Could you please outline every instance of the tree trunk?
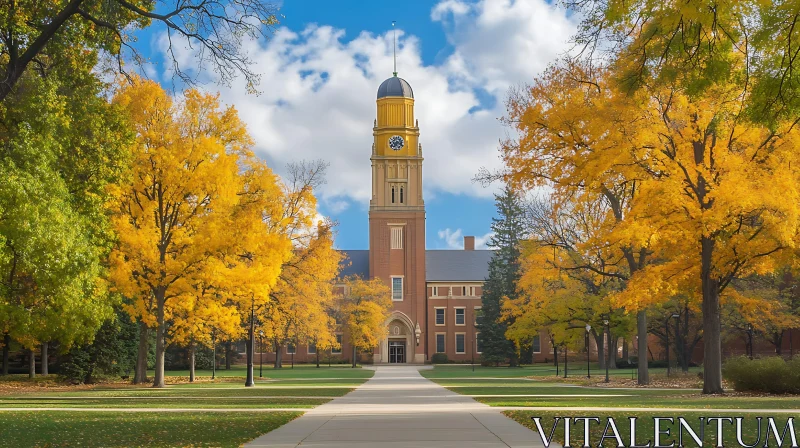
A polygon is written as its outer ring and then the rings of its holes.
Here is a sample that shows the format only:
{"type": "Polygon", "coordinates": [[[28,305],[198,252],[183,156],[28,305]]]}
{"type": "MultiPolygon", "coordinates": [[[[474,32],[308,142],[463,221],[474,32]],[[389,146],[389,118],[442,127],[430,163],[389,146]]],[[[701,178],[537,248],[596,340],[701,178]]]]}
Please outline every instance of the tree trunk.
{"type": "Polygon", "coordinates": [[[626,364],[629,364],[629,353],[628,346],[629,342],[627,338],[623,338],[622,351],[622,357],[625,361],[626,364]]]}
{"type": "Polygon", "coordinates": [[[647,357],[648,349],[647,347],[648,343],[647,320],[646,311],[642,310],[637,313],[638,347],[637,353],[638,357],[637,361],[638,365],[638,385],[649,385],[649,374],[647,357]]]}
{"type": "Polygon", "coordinates": [[[189,359],[190,366],[189,375],[189,381],[190,383],[194,382],[195,378],[195,344],[191,342],[189,350],[189,359]]]}
{"type": "Polygon", "coordinates": [[[30,351],[29,349],[29,378],[33,379],[36,375],[35,368],[35,352],[32,348],[30,351]]]}
{"type": "Polygon", "coordinates": [[[315,353],[316,359],[316,368],[320,368],[320,361],[319,350],[318,348],[314,351],[316,351],[316,355],[315,353]]]}
{"type": "Polygon", "coordinates": [[[274,368],[278,369],[282,368],[282,345],[276,343],[275,346],[275,357],[274,368]]]}
{"type": "Polygon", "coordinates": [[[604,370],[606,363],[605,354],[604,337],[603,333],[594,332],[593,336],[594,336],[597,348],[597,354],[599,369],[604,370]]]}
{"type": "Polygon", "coordinates": [[[714,248],[714,240],[704,236],[701,240],[701,280],[703,300],[702,305],[704,356],[703,365],[704,379],[703,394],[723,394],[721,367],[722,363],[721,342],[720,307],[719,288],[719,281],[712,277],[712,259],[714,248]]]}
{"type": "Polygon", "coordinates": [[[155,298],[157,302],[157,317],[156,340],[156,351],[155,370],[153,387],[162,389],[165,385],[165,372],[164,370],[165,356],[165,292],[162,288],[158,288],[155,293],[155,298]]]}
{"type": "Polygon", "coordinates": [[[616,360],[617,360],[617,352],[618,342],[619,338],[614,336],[609,329],[609,351],[608,355],[609,365],[609,369],[613,370],[618,368],[616,360]]]}
{"type": "Polygon", "coordinates": [[[149,329],[145,323],[140,320],[138,324],[139,330],[139,339],[137,357],[134,375],[133,384],[142,384],[147,382],[147,366],[149,346],[149,329]]]}
{"type": "Polygon", "coordinates": [[[9,361],[10,345],[11,341],[10,336],[7,331],[5,332],[3,340],[2,365],[2,375],[8,375],[9,369],[9,361]]]}
{"type": "Polygon", "coordinates": [[[356,354],[357,356],[357,350],[355,346],[353,346],[352,349],[352,368],[355,368],[357,363],[356,354]]]}
{"type": "Polygon", "coordinates": [[[777,356],[781,356],[782,354],[782,342],[784,334],[784,333],[783,329],[779,332],[775,332],[773,336],[774,344],[775,348],[775,352],[777,356]]]}
{"type": "Polygon", "coordinates": [[[231,346],[231,342],[227,341],[225,345],[225,368],[226,370],[230,370],[231,366],[231,356],[233,351],[231,346]]]}
{"type": "Polygon", "coordinates": [[[41,375],[46,377],[49,373],[48,356],[48,342],[44,342],[41,346],[41,375]]]}

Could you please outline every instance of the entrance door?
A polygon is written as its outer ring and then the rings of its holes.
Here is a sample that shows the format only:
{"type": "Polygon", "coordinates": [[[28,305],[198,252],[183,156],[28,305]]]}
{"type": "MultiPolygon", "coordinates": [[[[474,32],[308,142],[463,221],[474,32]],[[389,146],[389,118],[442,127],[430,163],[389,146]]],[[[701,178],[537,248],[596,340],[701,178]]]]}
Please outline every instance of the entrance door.
{"type": "Polygon", "coordinates": [[[405,341],[389,341],[389,363],[405,363],[405,341]]]}

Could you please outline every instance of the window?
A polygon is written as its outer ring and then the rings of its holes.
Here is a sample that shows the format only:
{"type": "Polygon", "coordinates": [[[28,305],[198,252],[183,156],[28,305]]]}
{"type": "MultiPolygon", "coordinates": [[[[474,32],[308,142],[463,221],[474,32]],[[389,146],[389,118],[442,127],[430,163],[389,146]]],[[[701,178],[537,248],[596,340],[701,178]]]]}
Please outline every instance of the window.
{"type": "Polygon", "coordinates": [[[395,202],[395,189],[393,186],[391,189],[391,203],[394,204],[395,202]]]}
{"type": "Polygon", "coordinates": [[[392,277],[392,301],[403,301],[403,277],[392,277]]]}
{"type": "Polygon", "coordinates": [[[478,332],[475,337],[476,339],[476,353],[480,354],[481,352],[482,354],[482,346],[480,336],[479,338],[480,332],[478,332]]]}
{"type": "Polygon", "coordinates": [[[290,343],[291,344],[287,344],[287,349],[286,353],[289,354],[295,354],[296,352],[296,347],[295,345],[290,343]]]}
{"type": "Polygon", "coordinates": [[[475,307],[474,309],[474,313],[475,325],[477,326],[482,324],[483,322],[483,313],[481,307],[475,307]]]}
{"type": "Polygon", "coordinates": [[[445,351],[445,334],[441,333],[437,333],[436,336],[436,353],[444,353],[445,351]]]}
{"type": "Polygon", "coordinates": [[[435,325],[439,325],[440,326],[445,325],[445,308],[436,308],[435,311],[435,325]]]}
{"type": "Polygon", "coordinates": [[[532,345],[533,353],[541,353],[540,337],[538,335],[533,337],[532,345]]]}
{"type": "Polygon", "coordinates": [[[391,249],[403,249],[403,227],[391,227],[391,249]]]}
{"type": "Polygon", "coordinates": [[[336,354],[341,354],[342,352],[342,335],[337,333],[336,337],[336,341],[338,345],[338,348],[333,348],[331,352],[331,353],[336,354]]]}
{"type": "Polygon", "coordinates": [[[455,336],[455,342],[456,352],[457,354],[461,354],[465,353],[465,334],[463,333],[457,333],[455,336]]]}
{"type": "Polygon", "coordinates": [[[400,187],[400,203],[403,204],[404,202],[404,191],[403,187],[400,187]]]}
{"type": "Polygon", "coordinates": [[[310,343],[308,346],[307,353],[310,354],[316,354],[317,352],[316,343],[310,343]]]}
{"type": "Polygon", "coordinates": [[[465,325],[465,308],[456,308],[455,311],[455,325],[465,325]]]}
{"type": "Polygon", "coordinates": [[[437,286],[433,286],[432,289],[432,296],[438,296],[438,288],[437,286]]]}
{"type": "Polygon", "coordinates": [[[474,297],[476,294],[476,287],[474,286],[468,286],[470,287],[466,287],[465,296],[474,297]]]}

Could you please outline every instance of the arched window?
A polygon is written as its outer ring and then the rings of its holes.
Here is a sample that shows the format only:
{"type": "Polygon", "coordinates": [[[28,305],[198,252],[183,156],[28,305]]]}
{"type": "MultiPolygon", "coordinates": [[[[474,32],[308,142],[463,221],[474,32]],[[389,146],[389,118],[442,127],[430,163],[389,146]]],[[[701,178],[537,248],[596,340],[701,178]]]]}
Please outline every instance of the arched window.
{"type": "Polygon", "coordinates": [[[396,188],[392,187],[391,192],[391,203],[395,203],[395,189],[396,188]]]}
{"type": "Polygon", "coordinates": [[[403,187],[400,187],[400,202],[401,204],[404,203],[404,196],[403,187]]]}

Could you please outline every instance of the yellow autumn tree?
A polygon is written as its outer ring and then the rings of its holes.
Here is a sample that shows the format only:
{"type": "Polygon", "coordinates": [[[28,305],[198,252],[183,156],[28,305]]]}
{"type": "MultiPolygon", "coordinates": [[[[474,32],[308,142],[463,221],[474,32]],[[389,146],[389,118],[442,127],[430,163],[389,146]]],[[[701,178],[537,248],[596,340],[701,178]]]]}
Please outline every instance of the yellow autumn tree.
{"type": "Polygon", "coordinates": [[[229,297],[238,298],[255,290],[266,295],[279,274],[281,258],[288,252],[289,244],[267,236],[262,204],[254,205],[247,202],[251,195],[271,198],[280,191],[268,185],[275,178],[266,168],[257,164],[249,149],[252,142],[234,108],[221,108],[218,96],[191,90],[184,92],[182,101],[175,101],[155,82],[134,79],[132,85],[122,85],[113,101],[126,111],[137,135],[131,179],[129,183],[121,185],[114,223],[118,236],[118,243],[111,256],[111,278],[117,291],[132,299],[128,312],[156,330],[156,363],[154,387],[164,387],[164,348],[170,336],[166,332],[166,325],[188,309],[184,298],[193,293],[201,277],[220,262],[226,267],[212,283],[222,284],[229,297]],[[254,273],[238,267],[251,264],[255,261],[259,267],[254,273]],[[240,174],[244,167],[245,173],[258,172],[255,182],[240,174]],[[285,251],[272,250],[284,246],[285,251]]]}
{"type": "Polygon", "coordinates": [[[317,212],[317,201],[314,193],[324,182],[327,163],[317,160],[289,164],[281,184],[283,202],[279,212],[281,225],[278,230],[292,245],[291,255],[283,261],[277,284],[270,292],[270,301],[258,310],[258,320],[259,329],[275,348],[276,354],[275,367],[281,367],[281,354],[283,346],[314,343],[326,347],[335,341],[332,319],[329,312],[333,301],[331,286],[338,274],[341,254],[333,248],[332,224],[320,218],[317,212]]]}
{"type": "MultiPolygon", "coordinates": [[[[573,256],[563,258],[558,268],[574,272],[585,271],[585,275],[606,277],[610,281],[623,283],[653,260],[655,231],[632,214],[632,210],[642,199],[638,191],[641,187],[639,170],[626,155],[614,150],[624,138],[614,123],[626,119],[627,109],[618,104],[618,96],[603,78],[592,78],[589,71],[579,64],[565,62],[551,67],[530,85],[512,92],[508,97],[506,123],[515,129],[518,137],[502,142],[501,154],[505,167],[498,173],[483,172],[478,176],[484,180],[500,179],[524,190],[544,187],[549,194],[553,216],[542,216],[540,224],[558,216],[579,213],[592,220],[575,235],[555,224],[551,229],[543,228],[542,244],[568,249],[573,256]],[[565,241],[570,236],[580,237],[572,241],[565,241]]],[[[628,303],[615,306],[636,313],[639,351],[646,354],[647,329],[646,303],[628,303]]],[[[639,356],[639,384],[647,384],[649,380],[646,357],[639,356]]]]}
{"type": "MultiPolygon", "coordinates": [[[[637,251],[621,250],[623,259],[655,259],[624,272],[626,287],[612,297],[613,305],[639,311],[683,293],[702,301],[704,357],[704,393],[721,393],[720,296],[734,279],[774,269],[772,257],[784,248],[795,245],[798,224],[797,132],[794,122],[784,122],[771,129],[751,122],[743,111],[748,92],[734,82],[709,87],[701,94],[690,95],[679,87],[642,88],[631,96],[617,92],[605,75],[593,78],[576,66],[552,69],[524,100],[512,102],[522,136],[517,143],[504,146],[504,155],[513,175],[524,181],[546,179],[555,188],[555,197],[565,190],[581,199],[586,191],[604,191],[612,184],[627,190],[621,215],[614,210],[612,224],[598,241],[610,247],[639,247],[637,251]]],[[[603,193],[610,206],[616,199],[603,193]]]]}
{"type": "Polygon", "coordinates": [[[618,124],[627,142],[616,149],[639,168],[640,196],[634,214],[653,228],[658,228],[658,251],[663,254],[664,262],[636,273],[618,299],[622,303],[658,300],[666,294],[674,294],[676,288],[697,290],[702,298],[704,357],[704,393],[721,393],[721,341],[720,298],[734,279],[775,270],[774,258],[781,250],[795,246],[800,216],[797,161],[798,133],[794,122],[784,122],[771,128],[752,123],[743,111],[747,94],[735,82],[711,87],[701,95],[690,95],[677,87],[641,90],[633,100],[639,113],[626,123],[618,124]]]}
{"type": "Polygon", "coordinates": [[[358,277],[346,278],[344,285],[344,292],[339,298],[338,312],[342,319],[343,328],[349,338],[352,349],[352,366],[356,367],[358,351],[364,351],[374,349],[387,334],[386,320],[388,319],[392,304],[390,287],[379,278],[364,280],[358,277]]]}
{"type": "MultiPolygon", "coordinates": [[[[590,334],[596,344],[601,368],[605,367],[607,356],[604,345],[605,320],[609,320],[610,339],[612,348],[621,335],[626,337],[632,332],[633,320],[621,309],[610,304],[610,295],[623,285],[619,278],[594,271],[585,266],[612,266],[618,252],[590,246],[586,244],[603,221],[604,208],[598,204],[583,204],[578,207],[560,206],[548,201],[534,200],[528,204],[527,216],[530,220],[530,239],[525,242],[521,258],[521,275],[518,285],[521,293],[517,299],[504,299],[503,304],[504,318],[510,322],[506,336],[517,341],[546,329],[555,343],[573,351],[585,348],[586,325],[591,325],[590,334]]],[[[611,357],[610,368],[616,368],[615,358],[611,357]]]]}

